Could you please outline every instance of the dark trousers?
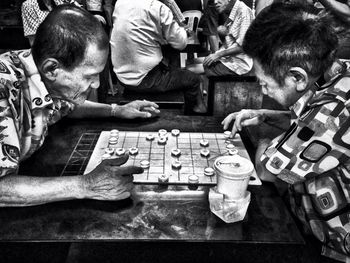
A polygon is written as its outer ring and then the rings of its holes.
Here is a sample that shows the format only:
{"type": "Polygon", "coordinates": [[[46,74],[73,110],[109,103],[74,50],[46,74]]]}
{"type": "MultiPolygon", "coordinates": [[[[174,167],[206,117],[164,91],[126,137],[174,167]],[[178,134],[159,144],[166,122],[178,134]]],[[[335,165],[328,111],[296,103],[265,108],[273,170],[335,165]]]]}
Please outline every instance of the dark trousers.
{"type": "Polygon", "coordinates": [[[184,94],[185,103],[186,109],[192,109],[193,106],[196,105],[196,99],[199,95],[200,89],[200,77],[196,74],[188,70],[167,66],[162,62],[159,64],[150,71],[138,86],[123,85],[125,89],[133,91],[140,93],[163,93],[169,91],[177,90],[181,90],[184,94]]]}

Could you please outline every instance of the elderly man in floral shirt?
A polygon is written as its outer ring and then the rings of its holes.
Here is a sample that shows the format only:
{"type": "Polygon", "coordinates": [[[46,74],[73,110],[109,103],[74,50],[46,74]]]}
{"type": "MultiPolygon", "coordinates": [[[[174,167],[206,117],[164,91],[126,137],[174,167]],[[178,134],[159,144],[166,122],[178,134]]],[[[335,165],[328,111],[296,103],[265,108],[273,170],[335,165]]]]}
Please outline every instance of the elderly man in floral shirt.
{"type": "Polygon", "coordinates": [[[49,177],[42,177],[39,170],[37,177],[18,175],[18,168],[21,161],[27,158],[43,144],[49,126],[68,114],[72,117],[88,117],[149,118],[158,112],[156,103],[146,101],[135,101],[122,106],[105,104],[87,101],[86,99],[90,91],[99,87],[99,74],[103,69],[107,60],[109,47],[109,39],[101,26],[94,17],[85,10],[71,5],[61,5],[53,10],[39,27],[35,41],[31,50],[10,52],[0,55],[0,206],[26,206],[64,200],[85,198],[103,200],[116,200],[129,197],[132,186],[132,174],[142,172],[142,168],[134,166],[119,166],[127,161],[128,156],[112,160],[105,160],[94,170],[85,176],[49,177]]]}

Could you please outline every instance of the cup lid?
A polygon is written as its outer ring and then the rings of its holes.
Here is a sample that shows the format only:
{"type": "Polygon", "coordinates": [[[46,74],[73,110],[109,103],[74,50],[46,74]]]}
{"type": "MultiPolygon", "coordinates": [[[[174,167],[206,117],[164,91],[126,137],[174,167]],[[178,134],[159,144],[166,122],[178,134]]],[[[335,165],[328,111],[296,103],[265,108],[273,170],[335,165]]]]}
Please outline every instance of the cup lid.
{"type": "Polygon", "coordinates": [[[214,164],[214,169],[218,171],[220,173],[224,175],[231,176],[242,176],[249,175],[253,172],[254,168],[253,163],[249,160],[246,158],[242,157],[238,155],[232,155],[228,156],[222,156],[215,159],[214,164]]]}

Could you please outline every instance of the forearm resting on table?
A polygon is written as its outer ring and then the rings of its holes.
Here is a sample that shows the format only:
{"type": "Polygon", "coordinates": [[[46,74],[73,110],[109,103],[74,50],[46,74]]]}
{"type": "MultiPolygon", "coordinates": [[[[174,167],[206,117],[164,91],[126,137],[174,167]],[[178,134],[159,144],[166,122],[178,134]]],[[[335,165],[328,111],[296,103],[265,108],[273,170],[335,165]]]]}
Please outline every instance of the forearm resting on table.
{"type": "Polygon", "coordinates": [[[80,199],[85,198],[85,194],[83,181],[80,176],[49,177],[35,177],[16,175],[11,175],[0,178],[0,207],[13,206],[29,206],[38,205],[46,203],[75,199],[80,199]]]}
{"type": "Polygon", "coordinates": [[[111,105],[86,100],[82,105],[76,106],[73,112],[69,114],[69,117],[74,118],[89,118],[106,117],[110,117],[111,115],[111,109],[112,109],[111,105]]]}

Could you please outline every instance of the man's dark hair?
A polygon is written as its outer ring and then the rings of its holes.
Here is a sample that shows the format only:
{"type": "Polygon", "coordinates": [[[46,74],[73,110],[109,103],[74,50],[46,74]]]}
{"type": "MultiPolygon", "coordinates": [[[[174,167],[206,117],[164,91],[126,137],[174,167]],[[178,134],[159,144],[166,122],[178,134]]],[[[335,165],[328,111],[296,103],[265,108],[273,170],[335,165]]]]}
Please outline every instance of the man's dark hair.
{"type": "Polygon", "coordinates": [[[279,84],[283,85],[288,72],[291,67],[301,67],[310,75],[314,77],[321,75],[332,64],[337,46],[337,37],[332,28],[328,17],[321,17],[317,15],[317,11],[305,5],[297,4],[278,4],[276,3],[266,8],[258,15],[249,28],[245,36],[243,44],[243,50],[249,55],[260,63],[265,73],[275,79],[279,84]]]}
{"type": "Polygon", "coordinates": [[[36,34],[32,49],[33,58],[36,64],[39,65],[46,59],[51,57],[57,59],[65,69],[70,70],[77,66],[83,61],[88,44],[96,44],[100,50],[107,49],[109,48],[109,40],[99,21],[87,11],[73,5],[60,5],[51,12],[49,14],[39,27],[36,34]]]}

